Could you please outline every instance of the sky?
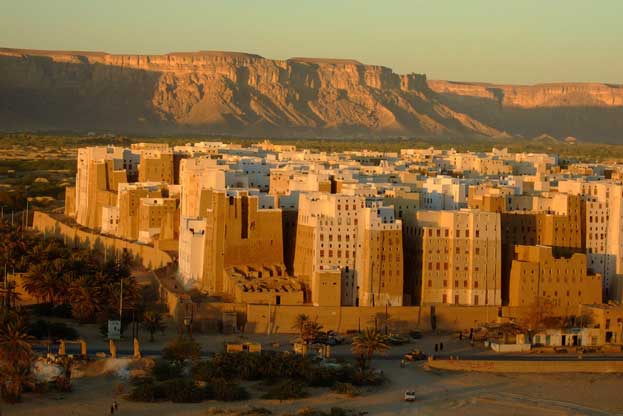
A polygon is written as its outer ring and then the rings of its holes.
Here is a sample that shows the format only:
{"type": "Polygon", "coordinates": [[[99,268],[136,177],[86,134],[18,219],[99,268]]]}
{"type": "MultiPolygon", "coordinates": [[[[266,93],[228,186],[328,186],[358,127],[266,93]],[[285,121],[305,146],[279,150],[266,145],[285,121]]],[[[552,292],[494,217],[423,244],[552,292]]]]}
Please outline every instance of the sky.
{"type": "Polygon", "coordinates": [[[128,54],[157,54],[177,51],[222,50],[255,53],[271,59],[284,59],[295,56],[357,59],[363,63],[387,66],[400,73],[426,73],[429,79],[525,84],[561,81],[623,83],[623,0],[274,0],[0,0],[0,47],[65,50],[81,50],[128,54]]]}

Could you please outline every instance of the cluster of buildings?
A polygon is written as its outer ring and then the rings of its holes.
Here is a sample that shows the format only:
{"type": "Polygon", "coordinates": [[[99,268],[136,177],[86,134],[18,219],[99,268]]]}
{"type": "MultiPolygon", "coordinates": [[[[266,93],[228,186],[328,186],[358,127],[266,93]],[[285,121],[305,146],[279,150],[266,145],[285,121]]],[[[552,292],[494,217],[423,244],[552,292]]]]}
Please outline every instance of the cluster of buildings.
{"type": "Polygon", "coordinates": [[[78,224],[101,233],[176,253],[179,285],[189,291],[198,291],[233,302],[282,305],[361,306],[457,305],[523,307],[544,300],[558,307],[576,311],[580,305],[599,305],[622,298],[623,204],[622,166],[583,164],[560,166],[556,155],[524,153],[514,154],[504,149],[483,153],[433,149],[404,149],[397,153],[350,151],[338,153],[317,152],[264,142],[247,147],[217,142],[202,142],[180,146],[146,143],[123,147],[91,147],[78,150],[76,187],[67,189],[65,211],[78,224]]]}

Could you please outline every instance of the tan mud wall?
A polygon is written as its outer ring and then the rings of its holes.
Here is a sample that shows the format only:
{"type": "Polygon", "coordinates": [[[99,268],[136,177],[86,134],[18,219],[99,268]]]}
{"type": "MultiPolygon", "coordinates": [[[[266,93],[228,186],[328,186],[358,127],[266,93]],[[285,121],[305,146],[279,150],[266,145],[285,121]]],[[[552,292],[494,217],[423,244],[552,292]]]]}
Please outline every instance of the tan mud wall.
{"type": "Polygon", "coordinates": [[[35,211],[32,228],[48,235],[53,235],[65,241],[69,245],[73,244],[80,247],[103,251],[106,249],[112,256],[115,252],[119,254],[126,250],[134,257],[141,262],[144,267],[148,269],[156,269],[164,267],[173,262],[173,260],[169,254],[153,247],[102,235],[82,228],[76,225],[67,224],[47,213],[35,211]]]}
{"type": "MultiPolygon", "coordinates": [[[[296,330],[292,328],[297,315],[304,314],[317,321],[322,325],[324,330],[332,330],[342,333],[372,327],[385,328],[385,322],[390,331],[403,333],[412,330],[417,329],[426,331],[431,330],[431,307],[403,307],[331,307],[301,306],[247,305],[245,332],[266,333],[295,333],[296,330]]],[[[487,319],[496,320],[497,308],[448,306],[435,306],[436,329],[454,331],[474,327],[479,322],[483,322],[487,319]]]]}
{"type": "Polygon", "coordinates": [[[623,373],[623,361],[517,361],[502,360],[498,361],[488,360],[433,360],[426,363],[429,367],[442,370],[503,373],[623,373]]]}

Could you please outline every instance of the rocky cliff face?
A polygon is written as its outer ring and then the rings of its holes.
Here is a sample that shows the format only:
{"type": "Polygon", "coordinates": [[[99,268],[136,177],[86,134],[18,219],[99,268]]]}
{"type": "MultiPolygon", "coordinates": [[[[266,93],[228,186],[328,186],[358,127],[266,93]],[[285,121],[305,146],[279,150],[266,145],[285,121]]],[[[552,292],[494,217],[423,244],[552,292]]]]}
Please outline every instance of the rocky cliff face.
{"type": "Polygon", "coordinates": [[[569,84],[521,87],[427,81],[425,75],[416,74],[400,75],[385,67],[365,65],[353,60],[294,58],[287,60],[269,60],[257,55],[223,52],[174,53],[154,56],[0,49],[0,129],[101,129],[119,132],[155,133],[233,133],[251,135],[368,135],[376,137],[392,135],[482,135],[523,134],[532,130],[522,124],[536,124],[535,131],[559,136],[559,126],[541,122],[550,116],[539,114],[544,108],[550,110],[597,111],[602,119],[619,118],[597,130],[599,137],[591,137],[594,123],[581,116],[576,124],[578,132],[566,134],[607,140],[622,132],[623,87],[600,84],[569,84]]]}
{"type": "Polygon", "coordinates": [[[499,85],[479,83],[466,83],[443,81],[428,81],[429,88],[436,93],[439,101],[486,124],[515,135],[530,137],[546,134],[561,138],[572,136],[586,140],[618,142],[623,142],[623,85],[615,85],[595,83],[559,83],[528,86],[499,85]]]}

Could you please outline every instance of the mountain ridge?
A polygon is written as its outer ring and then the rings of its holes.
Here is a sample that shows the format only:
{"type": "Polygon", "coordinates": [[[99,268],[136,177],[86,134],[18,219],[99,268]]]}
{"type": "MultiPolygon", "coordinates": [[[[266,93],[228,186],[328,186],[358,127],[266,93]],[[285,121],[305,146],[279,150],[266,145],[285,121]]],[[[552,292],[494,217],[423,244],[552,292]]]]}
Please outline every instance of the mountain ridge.
{"type": "Polygon", "coordinates": [[[284,60],[272,60],[256,54],[221,51],[175,52],[159,55],[118,55],[101,52],[53,51],[0,48],[0,130],[73,129],[101,129],[118,132],[208,133],[213,132],[251,135],[384,136],[535,136],[547,134],[557,137],[573,136],[585,140],[617,141],[623,139],[623,86],[603,83],[549,83],[530,86],[431,80],[421,73],[399,74],[384,65],[369,65],[350,59],[295,57],[284,60]]]}

